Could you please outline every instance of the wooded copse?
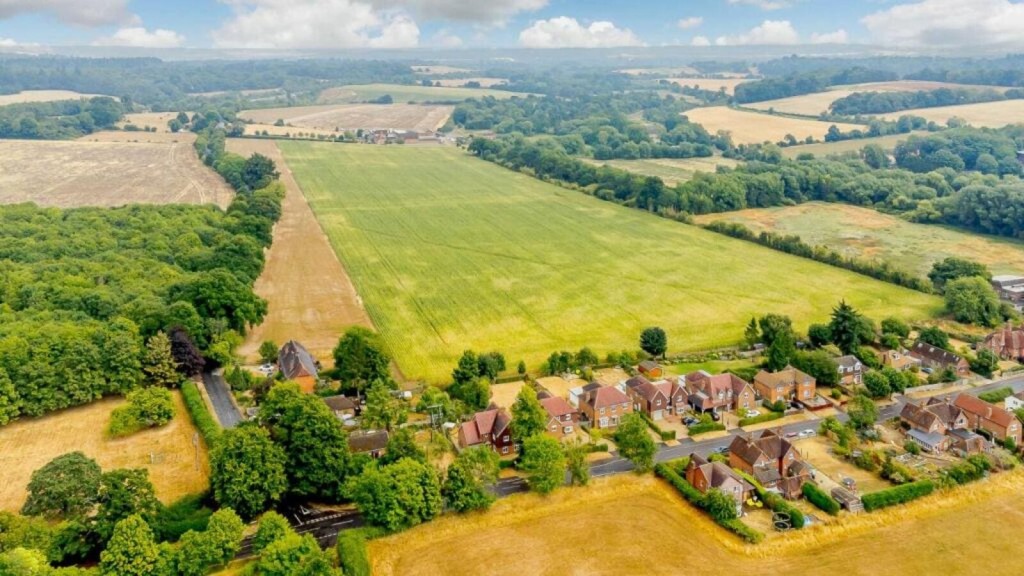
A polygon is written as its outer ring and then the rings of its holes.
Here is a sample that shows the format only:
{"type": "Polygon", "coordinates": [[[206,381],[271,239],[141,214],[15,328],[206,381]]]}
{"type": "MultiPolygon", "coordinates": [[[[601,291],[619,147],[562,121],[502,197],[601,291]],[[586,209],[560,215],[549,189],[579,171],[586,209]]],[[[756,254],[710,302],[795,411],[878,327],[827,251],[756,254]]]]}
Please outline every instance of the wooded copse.
{"type": "Polygon", "coordinates": [[[1002,92],[992,89],[941,88],[934,90],[886,92],[856,92],[833,102],[829,108],[833,114],[843,116],[853,116],[865,114],[882,114],[914,109],[988,102],[1024,98],[1024,89],[1012,89],[1002,92]]]}
{"type": "Polygon", "coordinates": [[[123,116],[126,110],[122,103],[110,97],[96,97],[89,99],[13,104],[0,107],[0,139],[33,139],[52,140],[77,138],[100,130],[112,128],[123,116]]]}
{"type": "MultiPolygon", "coordinates": [[[[118,208],[43,209],[30,204],[0,207],[0,425],[23,414],[32,416],[89,402],[109,394],[125,394],[145,381],[143,370],[147,339],[161,331],[175,332],[172,336],[191,339],[203,351],[261,321],[267,305],[251,288],[264,263],[264,249],[270,245],[272,227],[280,215],[283,193],[271,161],[258,158],[249,163],[249,177],[242,182],[265,184],[254,192],[242,186],[226,212],[211,206],[171,205],[135,205],[118,208]]],[[[239,164],[220,150],[207,157],[209,163],[239,164]]],[[[215,129],[208,137],[222,139],[215,129]]]]}

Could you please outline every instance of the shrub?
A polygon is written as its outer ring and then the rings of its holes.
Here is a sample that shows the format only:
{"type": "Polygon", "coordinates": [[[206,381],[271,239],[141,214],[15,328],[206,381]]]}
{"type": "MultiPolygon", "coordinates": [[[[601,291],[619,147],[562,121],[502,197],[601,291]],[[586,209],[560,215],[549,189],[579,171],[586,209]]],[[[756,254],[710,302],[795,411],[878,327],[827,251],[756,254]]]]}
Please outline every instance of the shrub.
{"type": "Polygon", "coordinates": [[[190,530],[197,532],[205,532],[212,510],[204,504],[206,494],[191,494],[183,497],[167,506],[160,506],[153,526],[154,534],[159,541],[177,541],[182,535],[190,530]]]}
{"type": "Polygon", "coordinates": [[[608,444],[604,443],[596,443],[587,445],[590,452],[608,452],[609,448],[608,444]]]}
{"type": "Polygon", "coordinates": [[[1009,387],[999,388],[999,389],[979,394],[978,398],[986,402],[995,404],[1004,401],[1005,399],[1013,394],[1013,389],[1009,387]]]}
{"type": "Polygon", "coordinates": [[[134,412],[130,406],[122,406],[112,411],[107,430],[108,437],[117,438],[128,436],[137,432],[144,428],[142,424],[136,417],[134,412]]]}
{"type": "Polygon", "coordinates": [[[340,567],[344,576],[371,576],[371,568],[367,551],[367,541],[385,534],[382,529],[369,527],[341,531],[337,538],[336,549],[340,567]]]}
{"type": "Polygon", "coordinates": [[[839,503],[827,493],[815,484],[808,482],[802,486],[802,491],[807,501],[828,514],[833,516],[837,515],[841,508],[839,503]]]}
{"type": "Polygon", "coordinates": [[[744,418],[739,421],[739,427],[757,424],[772,421],[783,417],[785,415],[781,412],[776,412],[769,412],[753,417],[744,418]]]}
{"type": "Polygon", "coordinates": [[[891,488],[863,495],[862,501],[866,510],[871,511],[911,501],[931,494],[936,487],[931,480],[922,480],[891,488]]]}
{"type": "Polygon", "coordinates": [[[781,496],[773,492],[768,491],[752,476],[738,470],[736,472],[753,486],[759,498],[764,504],[767,507],[775,512],[787,514],[790,518],[792,527],[796,529],[802,528],[805,524],[805,519],[803,513],[798,509],[788,502],[781,496]]]}
{"type": "Polygon", "coordinates": [[[992,467],[991,461],[984,455],[980,454],[969,456],[966,460],[943,471],[943,477],[953,484],[962,485],[981,479],[992,467]]]}
{"type": "Polygon", "coordinates": [[[221,435],[222,429],[210,413],[202,396],[194,382],[188,381],[182,384],[181,390],[186,407],[193,422],[203,437],[208,447],[212,448],[221,435]]]}
{"type": "Polygon", "coordinates": [[[725,430],[725,425],[719,422],[715,422],[705,415],[700,422],[688,427],[689,435],[694,436],[713,431],[725,430]]]}
{"type": "Polygon", "coordinates": [[[123,437],[134,433],[145,428],[163,426],[173,418],[175,410],[170,390],[160,387],[149,387],[135,390],[127,395],[128,404],[120,407],[112,413],[107,433],[112,437],[123,437]]]}
{"type": "Polygon", "coordinates": [[[906,440],[904,443],[904,449],[909,453],[915,455],[919,455],[922,450],[919,444],[912,440],[906,440]]]}

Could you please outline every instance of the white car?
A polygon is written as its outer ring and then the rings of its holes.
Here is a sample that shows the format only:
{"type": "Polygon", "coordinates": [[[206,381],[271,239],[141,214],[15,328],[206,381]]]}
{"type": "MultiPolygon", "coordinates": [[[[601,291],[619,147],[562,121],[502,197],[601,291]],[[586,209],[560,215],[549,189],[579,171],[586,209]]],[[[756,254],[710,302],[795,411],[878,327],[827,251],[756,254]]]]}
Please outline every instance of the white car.
{"type": "Polygon", "coordinates": [[[747,410],[746,412],[746,416],[747,418],[751,418],[756,417],[761,415],[761,412],[757,410],[747,410]]]}
{"type": "Polygon", "coordinates": [[[816,435],[816,432],[812,429],[806,429],[798,433],[798,437],[801,438],[805,438],[812,437],[816,435]]]}

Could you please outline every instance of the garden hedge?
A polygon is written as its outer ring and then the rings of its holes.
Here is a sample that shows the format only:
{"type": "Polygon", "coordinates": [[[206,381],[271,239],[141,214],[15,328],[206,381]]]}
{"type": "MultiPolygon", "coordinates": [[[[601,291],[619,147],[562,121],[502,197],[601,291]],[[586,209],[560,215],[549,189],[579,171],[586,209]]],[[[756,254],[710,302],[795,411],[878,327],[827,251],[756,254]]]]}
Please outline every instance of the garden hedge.
{"type": "Polygon", "coordinates": [[[815,484],[808,482],[802,486],[802,491],[807,501],[828,514],[834,516],[838,514],[842,506],[827,493],[815,484]]]}
{"type": "Polygon", "coordinates": [[[208,447],[212,448],[219,438],[223,429],[210,413],[206,404],[195,383],[190,380],[182,384],[181,390],[186,407],[193,422],[203,437],[208,447]]]}
{"type": "Polygon", "coordinates": [[[694,436],[708,432],[725,430],[724,424],[711,421],[713,422],[704,422],[688,427],[689,433],[690,436],[694,436]]]}
{"type": "MultiPolygon", "coordinates": [[[[690,503],[706,512],[704,496],[669,465],[665,463],[655,465],[655,474],[667,481],[690,503]]],[[[757,543],[763,540],[764,535],[756,530],[748,526],[739,519],[732,519],[719,522],[709,514],[708,517],[724,528],[732,532],[749,543],[757,543]]]]}
{"type": "Polygon", "coordinates": [[[892,488],[866,494],[861,498],[866,511],[871,511],[908,502],[930,494],[935,490],[935,484],[929,480],[921,480],[892,488]]]}
{"type": "Polygon", "coordinates": [[[345,530],[339,533],[336,545],[336,549],[340,566],[344,576],[372,576],[367,547],[368,540],[384,535],[384,530],[373,527],[364,527],[355,529],[345,530]]]}
{"type": "Polygon", "coordinates": [[[781,412],[767,412],[754,417],[744,418],[739,421],[739,426],[747,426],[767,422],[779,419],[785,415],[781,412]]]}

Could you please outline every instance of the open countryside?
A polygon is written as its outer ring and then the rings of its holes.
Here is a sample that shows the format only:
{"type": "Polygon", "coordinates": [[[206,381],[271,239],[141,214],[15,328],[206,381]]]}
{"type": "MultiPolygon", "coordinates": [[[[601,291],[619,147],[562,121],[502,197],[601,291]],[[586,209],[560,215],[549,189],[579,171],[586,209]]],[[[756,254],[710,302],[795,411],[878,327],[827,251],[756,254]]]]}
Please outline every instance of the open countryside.
{"type": "Polygon", "coordinates": [[[1017,491],[1022,478],[1018,471],[992,479],[987,485],[972,486],[871,515],[845,516],[835,523],[781,536],[755,547],[744,545],[680,498],[666,483],[650,478],[623,477],[600,480],[585,490],[563,492],[550,496],[518,496],[498,503],[488,512],[467,517],[446,518],[370,544],[375,576],[463,575],[580,574],[678,574],[717,575],[730,571],[747,574],[872,575],[883,574],[1006,574],[1015,561],[1005,556],[1017,548],[1017,535],[1024,527],[1024,511],[1017,504],[1017,491]],[[623,535],[642,536],[645,553],[637,553],[638,544],[623,535]],[[965,535],[971,535],[970,547],[961,546],[965,535]],[[567,545],[567,534],[582,545],[567,545]]]}
{"type": "Polygon", "coordinates": [[[789,207],[744,210],[736,212],[698,216],[695,220],[701,223],[716,221],[738,222],[758,233],[765,231],[798,236],[811,245],[826,246],[849,256],[889,262],[898,268],[925,277],[934,263],[948,257],[959,257],[983,263],[995,274],[1018,274],[1024,270],[1024,242],[973,233],[934,225],[914,223],[867,208],[841,204],[830,204],[813,202],[789,207]]]}
{"type": "Polygon", "coordinates": [[[648,325],[665,326],[673,351],[735,344],[750,317],[767,309],[791,315],[800,326],[822,318],[843,297],[876,318],[891,314],[920,319],[933,315],[941,305],[937,299],[853,274],[617,206],[473,159],[455,149],[335,146],[312,143],[281,142],[285,158],[372,316],[406,376],[444,382],[463,349],[501,350],[514,362],[523,357],[534,368],[553,351],[589,345],[601,353],[633,347],[639,330],[648,325]]]}
{"type": "Polygon", "coordinates": [[[729,132],[735,144],[751,144],[782,141],[788,134],[794,136],[797,140],[802,141],[809,137],[819,140],[823,139],[830,127],[834,125],[843,132],[864,128],[858,125],[794,118],[741,110],[723,106],[689,109],[684,115],[693,122],[699,123],[710,133],[721,131],[729,132]]]}
{"type": "Polygon", "coordinates": [[[19,141],[7,140],[0,142],[0,203],[7,204],[32,201],[42,206],[68,207],[89,206],[120,206],[132,203],[164,204],[168,203],[211,204],[226,207],[233,196],[231,189],[221,178],[200,162],[190,142],[192,137],[183,134],[179,142],[155,143],[69,141],[19,141]],[[117,174],[117,179],[111,179],[110,174],[117,174]]]}
{"type": "Polygon", "coordinates": [[[879,117],[888,120],[895,120],[904,115],[910,115],[919,116],[942,125],[952,118],[958,118],[970,125],[981,128],[996,128],[1018,123],[1024,116],[1024,100],[1015,99],[1009,100],[940,107],[915,109],[880,115],[879,117]]]}
{"type": "Polygon", "coordinates": [[[355,85],[332,88],[322,91],[318,99],[319,104],[331,104],[364,102],[390,95],[395,103],[419,103],[456,102],[474,98],[491,97],[502,99],[526,95],[520,93],[484,88],[440,87],[412,85],[368,84],[364,85],[355,85]]]}
{"type": "Polygon", "coordinates": [[[825,157],[832,154],[840,154],[861,151],[864,147],[872,144],[880,146],[887,152],[891,152],[899,142],[906,141],[911,135],[924,135],[928,133],[920,131],[906,134],[896,134],[871,138],[842,140],[834,142],[826,142],[793,146],[788,146],[781,148],[782,153],[785,158],[794,159],[798,158],[801,154],[808,153],[812,154],[816,157],[825,157]]]}
{"type": "Polygon", "coordinates": [[[606,165],[643,175],[659,177],[668,185],[672,185],[689,180],[698,172],[715,172],[718,166],[722,166],[731,168],[739,165],[739,161],[719,156],[714,156],[705,158],[671,159],[611,160],[593,160],[592,163],[596,165],[606,165]]]}
{"type": "MultiPolygon", "coordinates": [[[[453,110],[452,106],[440,106],[397,104],[386,105],[372,104],[352,104],[247,110],[240,113],[239,118],[259,124],[273,124],[281,119],[288,127],[310,128],[335,132],[349,130],[354,131],[361,128],[383,128],[424,132],[437,130],[447,122],[453,110]]],[[[293,133],[296,128],[290,128],[293,133]]]]}
{"type": "Polygon", "coordinates": [[[723,91],[727,94],[733,94],[737,85],[751,81],[751,79],[741,78],[667,78],[669,82],[686,87],[696,87],[703,90],[714,91],[723,91]]]}

